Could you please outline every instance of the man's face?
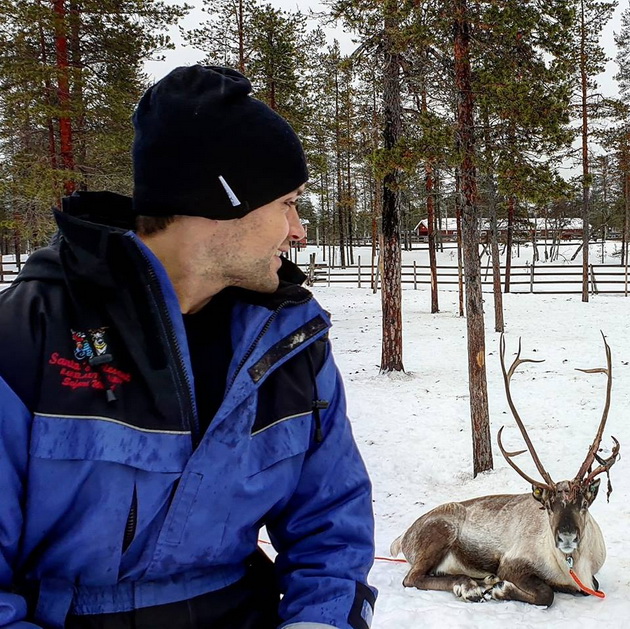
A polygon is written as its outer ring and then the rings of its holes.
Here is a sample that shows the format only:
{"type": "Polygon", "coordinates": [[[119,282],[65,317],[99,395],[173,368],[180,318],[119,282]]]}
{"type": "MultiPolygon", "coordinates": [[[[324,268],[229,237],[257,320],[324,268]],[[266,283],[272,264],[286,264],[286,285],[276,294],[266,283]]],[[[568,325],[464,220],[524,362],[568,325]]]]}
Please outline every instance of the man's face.
{"type": "Polygon", "coordinates": [[[279,285],[278,271],[281,265],[280,254],[289,250],[290,242],[302,239],[306,235],[297,213],[296,202],[305,187],[301,187],[274,201],[251,212],[242,218],[219,222],[222,256],[218,262],[220,271],[226,286],[236,286],[260,292],[269,293],[275,291],[279,285]]]}

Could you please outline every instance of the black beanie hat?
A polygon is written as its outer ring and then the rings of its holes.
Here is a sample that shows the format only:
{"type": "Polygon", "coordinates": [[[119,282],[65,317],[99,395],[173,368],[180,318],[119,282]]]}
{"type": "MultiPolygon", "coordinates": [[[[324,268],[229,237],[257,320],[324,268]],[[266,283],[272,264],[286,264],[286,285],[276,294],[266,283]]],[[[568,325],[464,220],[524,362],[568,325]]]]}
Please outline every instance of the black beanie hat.
{"type": "Polygon", "coordinates": [[[293,130],[283,118],[262,102],[250,96],[251,82],[232,68],[197,66],[177,68],[149,89],[140,100],[133,117],[135,136],[133,147],[134,179],[134,214],[151,216],[186,215],[220,219],[240,218],[249,212],[293,191],[308,180],[308,172],[301,143],[293,130]]]}

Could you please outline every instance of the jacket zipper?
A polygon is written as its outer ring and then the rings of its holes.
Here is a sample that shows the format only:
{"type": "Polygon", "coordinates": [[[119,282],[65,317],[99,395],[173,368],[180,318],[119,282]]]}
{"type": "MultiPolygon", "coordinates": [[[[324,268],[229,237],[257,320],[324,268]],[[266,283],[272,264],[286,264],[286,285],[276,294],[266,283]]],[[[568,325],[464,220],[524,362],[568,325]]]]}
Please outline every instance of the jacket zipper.
{"type": "Polygon", "coordinates": [[[312,299],[312,295],[310,295],[301,300],[286,300],[278,305],[265,324],[255,339],[249,347],[247,351],[239,363],[226,389],[226,394],[231,388],[243,367],[251,356],[257,345],[269,329],[271,325],[282,309],[289,304],[294,305],[298,305],[306,303],[312,299]]]}
{"type": "Polygon", "coordinates": [[[132,501],[125,528],[122,549],[123,553],[127,551],[135,536],[137,521],[137,492],[135,483],[133,492],[132,501]]]}
{"type": "Polygon", "coordinates": [[[185,368],[180,346],[174,332],[174,326],[164,300],[164,296],[155,272],[152,266],[143,251],[139,248],[141,254],[145,260],[148,267],[150,295],[162,317],[159,323],[163,324],[166,330],[169,349],[176,359],[177,368],[175,372],[177,376],[177,385],[188,393],[184,398],[187,403],[182,410],[182,419],[185,427],[190,430],[194,450],[200,441],[200,432],[198,420],[193,402],[194,396],[192,384],[185,368]]]}
{"type": "MultiPolygon", "coordinates": [[[[150,281],[149,285],[151,297],[163,318],[171,325],[166,325],[169,348],[176,356],[178,368],[176,372],[179,380],[178,385],[183,385],[187,392],[188,408],[182,410],[182,418],[185,424],[190,429],[194,450],[200,441],[200,432],[198,420],[192,401],[194,397],[192,386],[187,374],[178,341],[174,333],[174,329],[159,282],[151,264],[142,250],[138,248],[147,265],[150,281]],[[154,294],[159,292],[159,300],[154,294]],[[188,410],[188,419],[186,418],[188,410]]],[[[286,300],[278,305],[265,324],[239,363],[226,390],[226,394],[232,386],[236,378],[262,338],[282,309],[289,304],[298,305],[306,303],[312,299],[312,294],[301,300],[286,300]]],[[[134,539],[137,522],[137,495],[135,485],[132,502],[125,529],[123,544],[124,553],[134,539]]],[[[171,501],[180,483],[176,482],[171,497],[171,501]]]]}

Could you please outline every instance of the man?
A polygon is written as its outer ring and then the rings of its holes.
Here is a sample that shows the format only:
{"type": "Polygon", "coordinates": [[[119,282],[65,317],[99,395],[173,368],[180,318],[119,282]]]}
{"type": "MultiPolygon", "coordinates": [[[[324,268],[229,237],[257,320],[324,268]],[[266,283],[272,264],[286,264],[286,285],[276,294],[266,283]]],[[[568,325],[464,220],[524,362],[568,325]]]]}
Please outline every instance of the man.
{"type": "Polygon", "coordinates": [[[373,557],[373,525],[369,482],[346,419],[343,389],[326,340],[329,318],[301,283],[304,275],[280,255],[304,235],[295,206],[308,176],[301,144],[287,122],[251,95],[248,79],[229,69],[197,66],[177,69],[147,91],[134,113],[134,201],[108,193],[80,193],[64,200],[64,211],[54,214],[60,229],[54,245],[34,253],[13,285],[0,298],[0,627],[177,629],[368,628],[375,595],[365,582],[373,557]],[[258,549],[259,530],[264,524],[278,553],[274,566],[258,549]]]}

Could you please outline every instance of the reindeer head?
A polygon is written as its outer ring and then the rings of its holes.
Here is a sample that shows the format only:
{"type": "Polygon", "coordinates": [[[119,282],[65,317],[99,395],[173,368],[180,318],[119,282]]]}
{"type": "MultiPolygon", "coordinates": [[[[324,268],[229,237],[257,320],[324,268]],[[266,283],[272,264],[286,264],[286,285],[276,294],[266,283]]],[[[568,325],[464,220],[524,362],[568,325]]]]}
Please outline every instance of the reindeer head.
{"type": "MultiPolygon", "coordinates": [[[[598,452],[607,418],[611,400],[612,370],[611,352],[602,332],[607,360],[607,368],[579,369],[586,373],[605,373],[607,377],[606,399],[602,416],[597,433],[584,461],[573,480],[555,483],[543,466],[536,452],[512,400],[510,389],[510,379],[519,365],[526,362],[544,362],[540,360],[520,359],[521,343],[519,338],[519,346],[516,358],[508,370],[505,366],[505,343],[503,334],[500,340],[500,359],[508,404],[527,446],[527,450],[509,452],[504,449],[501,438],[503,427],[498,431],[498,444],[504,457],[513,469],[532,484],[532,495],[547,512],[557,548],[568,556],[578,548],[586,521],[587,512],[597,495],[601,479],[595,478],[602,473],[608,474],[610,469],[617,459],[620,447],[619,442],[612,436],[614,444],[611,455],[605,459],[599,456],[598,452]],[[529,452],[544,482],[535,480],[523,472],[511,459],[529,450],[529,452]],[[592,470],[595,460],[599,465],[592,470]]],[[[608,497],[613,489],[608,483],[608,497]]]]}
{"type": "Polygon", "coordinates": [[[586,522],[586,514],[597,495],[601,479],[595,479],[588,486],[568,481],[559,482],[554,487],[549,489],[538,486],[532,486],[532,495],[542,506],[546,510],[556,546],[559,550],[568,555],[576,551],[579,545],[586,522]]]}

